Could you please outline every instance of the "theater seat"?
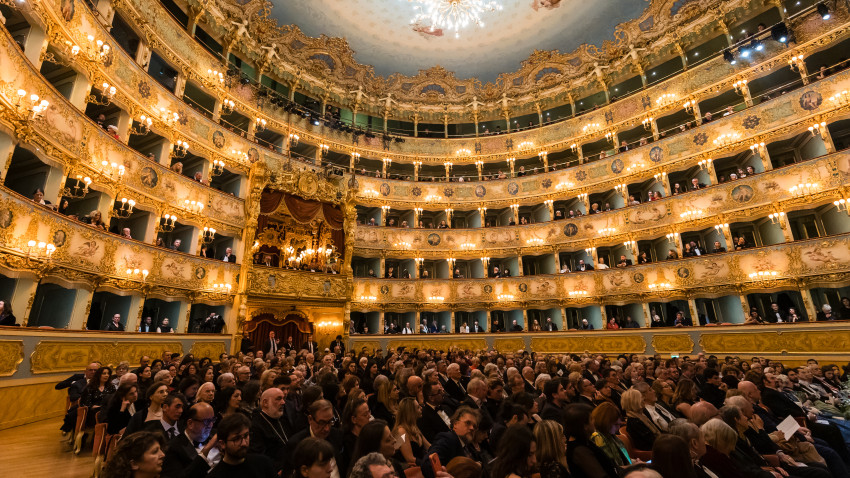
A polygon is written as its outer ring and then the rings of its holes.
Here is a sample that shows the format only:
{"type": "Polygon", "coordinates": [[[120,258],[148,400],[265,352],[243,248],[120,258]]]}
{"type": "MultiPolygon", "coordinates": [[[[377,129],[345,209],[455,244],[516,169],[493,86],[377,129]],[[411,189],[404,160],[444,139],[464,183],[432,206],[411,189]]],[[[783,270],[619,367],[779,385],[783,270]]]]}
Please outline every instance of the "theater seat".
{"type": "Polygon", "coordinates": [[[75,430],[74,437],[74,453],[79,454],[81,449],[84,436],[86,419],[87,419],[88,407],[84,406],[77,407],[77,413],[75,430]]]}
{"type": "Polygon", "coordinates": [[[92,455],[95,460],[94,465],[93,478],[98,478],[101,474],[104,462],[107,446],[111,437],[106,433],[107,425],[106,423],[97,423],[94,428],[94,436],[92,446],[92,455]]]}
{"type": "Polygon", "coordinates": [[[631,459],[639,459],[645,462],[651,461],[652,457],[652,451],[646,451],[638,450],[634,448],[628,435],[626,431],[625,427],[621,427],[618,437],[623,443],[631,459]]]}

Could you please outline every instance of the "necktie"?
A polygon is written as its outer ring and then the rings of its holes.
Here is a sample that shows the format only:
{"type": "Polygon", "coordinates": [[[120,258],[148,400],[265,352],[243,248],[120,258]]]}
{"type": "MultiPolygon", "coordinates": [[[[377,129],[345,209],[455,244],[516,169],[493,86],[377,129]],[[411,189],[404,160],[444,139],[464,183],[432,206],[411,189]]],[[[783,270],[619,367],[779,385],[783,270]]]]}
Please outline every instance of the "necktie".
{"type": "Polygon", "coordinates": [[[170,438],[172,439],[177,437],[178,434],[176,425],[175,427],[174,425],[169,431],[168,433],[170,438]]]}

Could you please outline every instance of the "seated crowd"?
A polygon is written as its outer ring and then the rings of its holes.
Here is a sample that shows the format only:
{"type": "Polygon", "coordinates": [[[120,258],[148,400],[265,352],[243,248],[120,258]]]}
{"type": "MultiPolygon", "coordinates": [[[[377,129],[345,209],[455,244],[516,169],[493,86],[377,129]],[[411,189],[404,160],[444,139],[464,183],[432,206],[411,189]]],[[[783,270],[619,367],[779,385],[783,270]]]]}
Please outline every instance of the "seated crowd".
{"type": "Polygon", "coordinates": [[[63,430],[68,431],[78,406],[89,407],[89,416],[107,424],[107,433],[121,436],[105,466],[105,477],[224,477],[380,477],[413,476],[517,478],[534,476],[547,477],[639,478],[846,477],[850,466],[850,427],[843,420],[850,415],[849,366],[819,365],[815,359],[794,368],[765,358],[698,356],[667,359],[625,354],[616,357],[518,352],[407,349],[347,352],[341,339],[331,343],[333,350],[308,352],[316,346],[310,338],[302,348],[282,346],[272,336],[262,351],[249,346],[234,356],[222,354],[215,364],[209,359],[167,353],[158,361],[143,356],[137,369],[122,363],[114,370],[98,362],[56,386],[67,389],[72,405],[63,430]]]}

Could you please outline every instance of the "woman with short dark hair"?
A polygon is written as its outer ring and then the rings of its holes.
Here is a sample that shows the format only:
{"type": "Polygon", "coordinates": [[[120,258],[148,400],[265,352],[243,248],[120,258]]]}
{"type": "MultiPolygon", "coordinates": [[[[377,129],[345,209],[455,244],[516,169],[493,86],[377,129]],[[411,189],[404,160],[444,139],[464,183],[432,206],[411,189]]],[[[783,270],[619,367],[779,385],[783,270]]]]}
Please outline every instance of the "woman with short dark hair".
{"type": "Polygon", "coordinates": [[[518,478],[531,476],[533,470],[536,466],[536,459],[537,445],[533,434],[527,426],[516,424],[507,428],[501,440],[491,474],[491,478],[518,478]]]}
{"type": "Polygon", "coordinates": [[[618,474],[614,464],[603,451],[589,440],[595,429],[591,421],[592,406],[585,404],[571,404],[564,411],[565,434],[568,440],[567,447],[567,459],[570,472],[574,478],[617,478],[618,474]]]}
{"type": "Polygon", "coordinates": [[[334,451],[332,445],[325,440],[313,437],[307,437],[298,443],[293,453],[291,466],[294,470],[293,478],[329,478],[334,468],[334,451]]]}
{"type": "Polygon", "coordinates": [[[165,443],[163,433],[141,431],[122,438],[118,443],[115,453],[106,464],[104,478],[158,478],[162,469],[165,443]]]}

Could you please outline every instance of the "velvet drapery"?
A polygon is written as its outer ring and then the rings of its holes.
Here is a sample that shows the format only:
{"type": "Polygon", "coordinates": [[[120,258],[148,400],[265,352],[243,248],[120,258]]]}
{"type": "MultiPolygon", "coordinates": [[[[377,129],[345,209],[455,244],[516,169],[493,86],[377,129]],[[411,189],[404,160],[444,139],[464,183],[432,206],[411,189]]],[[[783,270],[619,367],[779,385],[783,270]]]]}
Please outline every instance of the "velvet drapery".
{"type": "Polygon", "coordinates": [[[307,335],[311,333],[310,323],[306,321],[303,317],[297,314],[289,314],[281,321],[276,319],[273,314],[260,314],[247,323],[245,327],[254,346],[254,350],[259,350],[264,347],[268,339],[268,335],[270,331],[275,331],[277,339],[280,339],[280,345],[283,346],[289,336],[293,336],[293,343],[296,347],[300,347],[306,340],[307,335]]]}
{"type": "Polygon", "coordinates": [[[258,218],[257,231],[258,235],[268,224],[270,215],[283,209],[287,213],[298,223],[308,223],[319,217],[324,220],[324,224],[331,228],[331,237],[340,254],[340,258],[344,258],[345,248],[344,215],[338,206],[313,200],[308,200],[280,191],[265,189],[260,197],[260,214],[258,218]]]}

